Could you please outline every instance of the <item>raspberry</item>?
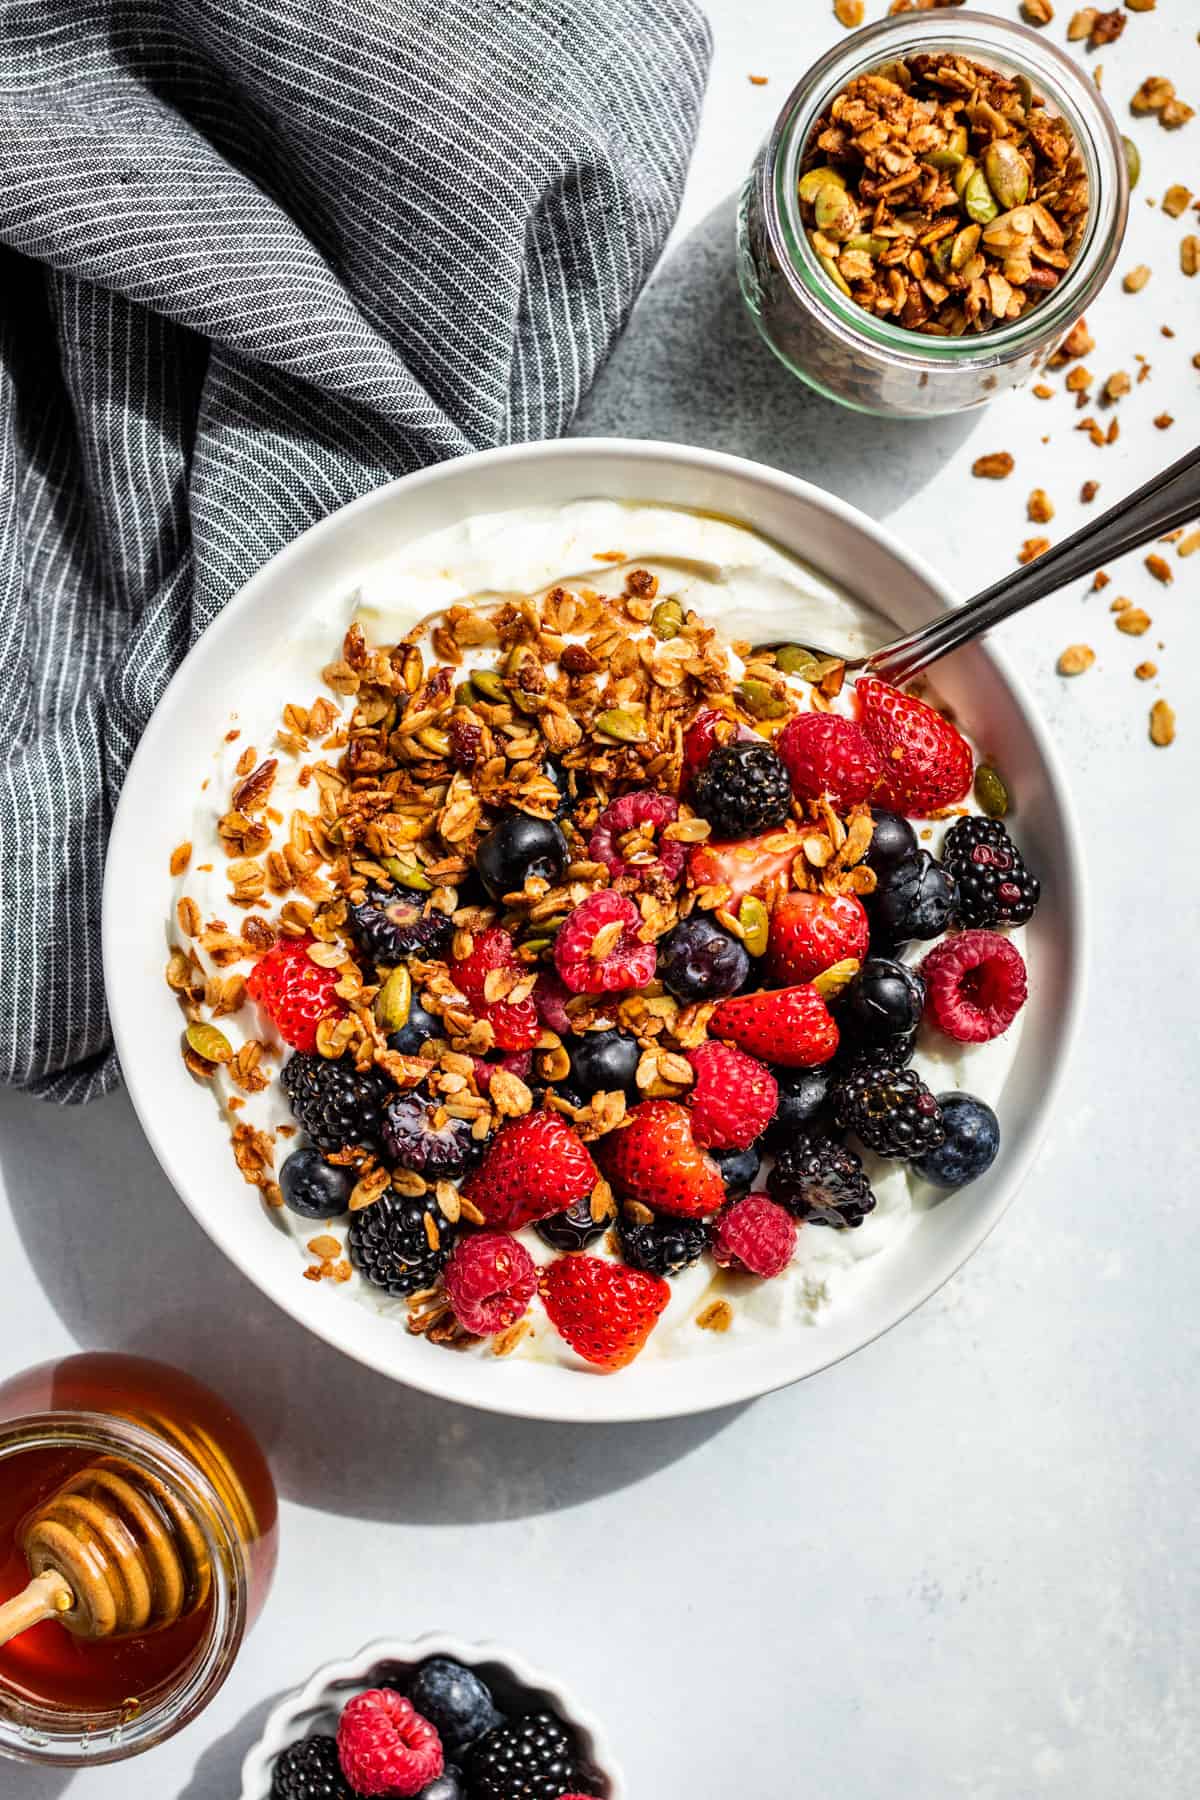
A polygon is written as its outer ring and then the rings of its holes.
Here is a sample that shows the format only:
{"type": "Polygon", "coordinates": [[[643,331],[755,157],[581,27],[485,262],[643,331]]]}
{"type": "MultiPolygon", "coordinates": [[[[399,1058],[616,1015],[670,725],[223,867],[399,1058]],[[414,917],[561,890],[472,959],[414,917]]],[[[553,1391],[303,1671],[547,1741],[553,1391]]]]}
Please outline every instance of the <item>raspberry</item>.
{"type": "Polygon", "coordinates": [[[309,958],[308,952],[315,942],[310,936],[279,939],[254,968],[247,981],[247,995],[270,1018],[282,1038],[295,1049],[310,1054],[316,1050],[318,1025],[326,1018],[340,1016],[346,1009],[335,991],[340,976],[337,970],[320,967],[309,958]]]}
{"type": "Polygon", "coordinates": [[[801,799],[814,800],[825,794],[836,808],[844,808],[867,801],[877,788],[884,773],[883,760],[861,727],[851,720],[835,714],[808,712],[794,716],[775,740],[776,751],[788,770],[794,794],[801,799]]]}
{"type": "Polygon", "coordinates": [[[513,1074],[523,1081],[528,1078],[532,1064],[532,1053],[528,1050],[506,1052],[491,1062],[475,1055],[471,1058],[477,1085],[482,1093],[488,1093],[493,1075],[499,1070],[513,1074]]]}
{"type": "Polygon", "coordinates": [[[547,1313],[558,1334],[585,1360],[610,1372],[625,1366],[639,1354],[670,1297],[669,1285],[658,1277],[583,1253],[564,1256],[542,1271],[539,1285],[547,1313]]]}
{"type": "Polygon", "coordinates": [[[605,865],[613,879],[630,878],[640,884],[654,880],[675,882],[682,873],[687,855],[684,844],[662,838],[663,829],[678,817],[678,801],[648,789],[628,793],[611,803],[601,814],[589,840],[588,853],[591,860],[605,865]]]}
{"type": "Polygon", "coordinates": [[[861,725],[882,760],[884,772],[878,795],[882,804],[909,815],[927,816],[962,799],[970,787],[974,757],[965,739],[943,715],[927,703],[873,677],[860,677],[854,686],[861,725]]]}
{"type": "Polygon", "coordinates": [[[596,994],[642,988],[654,977],[657,958],[655,942],[644,943],[637,934],[642,926],[642,918],[633,900],[611,891],[601,891],[590,896],[568,916],[557,933],[554,948],[555,965],[563,982],[572,992],[596,994]],[[595,946],[599,938],[602,953],[596,955],[595,946]]]}
{"type": "Polygon", "coordinates": [[[537,1277],[534,1261],[520,1241],[503,1232],[483,1231],[460,1242],[444,1272],[444,1285],[457,1320],[465,1330],[476,1336],[490,1336],[508,1328],[524,1315],[536,1289],[537,1277]]]}
{"type": "Polygon", "coordinates": [[[777,1276],[788,1266],[795,1249],[797,1230],[795,1220],[779,1205],[764,1195],[755,1192],[735,1202],[718,1219],[714,1233],[713,1254],[718,1264],[767,1279],[777,1276]]]}
{"type": "Polygon", "coordinates": [[[766,1065],[738,1049],[710,1041],[689,1052],[688,1059],[697,1077],[688,1097],[694,1140],[704,1148],[744,1150],[757,1139],[774,1117],[778,1102],[778,1084],[766,1065]]]}
{"type": "Polygon", "coordinates": [[[927,984],[926,1013],[940,1030],[957,1042],[986,1042],[1008,1029],[1027,999],[1027,971],[1021,955],[1007,939],[989,930],[970,930],[947,938],[926,955],[919,969],[927,984]]]}
{"type": "Polygon", "coordinates": [[[343,1709],[337,1731],[338,1756],[345,1777],[361,1796],[397,1796],[405,1800],[416,1795],[443,1772],[444,1758],[440,1739],[434,1727],[417,1714],[409,1701],[390,1689],[371,1689],[353,1697],[343,1709]]]}
{"type": "Polygon", "coordinates": [[[599,1140],[597,1152],[607,1175],[622,1194],[658,1211],[696,1219],[716,1212],[726,1199],[719,1168],[694,1140],[690,1110],[671,1100],[651,1100],[634,1107],[626,1123],[599,1140]]]}
{"type": "Polygon", "coordinates": [[[851,959],[861,962],[867,953],[870,933],[867,913],[861,901],[854,894],[836,895],[793,891],[785,894],[771,912],[766,965],[772,981],[784,986],[808,982],[840,961],[851,959]]]}
{"type": "Polygon", "coordinates": [[[782,1067],[815,1067],[832,1059],[839,1044],[838,1028],[820,994],[812,986],[800,985],[771,991],[735,996],[718,1003],[708,1025],[712,1037],[731,1040],[740,1048],[782,1067]]]}
{"type": "Polygon", "coordinates": [[[482,1213],[487,1224],[513,1231],[567,1207],[591,1193],[599,1177],[591,1157],[572,1124],[555,1112],[539,1111],[509,1122],[494,1137],[481,1166],[469,1176],[461,1191],[482,1213]]]}
{"type": "Polygon", "coordinates": [[[749,741],[757,736],[749,726],[716,709],[706,709],[699,714],[685,732],[683,740],[681,788],[686,791],[695,775],[718,745],[735,741],[749,741]]]}
{"type": "Polygon", "coordinates": [[[540,1037],[541,1027],[536,1007],[531,997],[516,1002],[503,997],[488,999],[488,977],[497,971],[510,976],[514,982],[529,975],[517,961],[513,939],[499,927],[477,934],[469,955],[450,965],[452,979],[468,1000],[475,1016],[491,1025],[497,1047],[504,1050],[518,1051],[532,1048],[540,1037]]]}
{"type": "Polygon", "coordinates": [[[533,998],[541,1023],[565,1039],[569,1037],[574,1027],[565,1006],[574,997],[554,969],[542,968],[538,974],[533,998]]]}

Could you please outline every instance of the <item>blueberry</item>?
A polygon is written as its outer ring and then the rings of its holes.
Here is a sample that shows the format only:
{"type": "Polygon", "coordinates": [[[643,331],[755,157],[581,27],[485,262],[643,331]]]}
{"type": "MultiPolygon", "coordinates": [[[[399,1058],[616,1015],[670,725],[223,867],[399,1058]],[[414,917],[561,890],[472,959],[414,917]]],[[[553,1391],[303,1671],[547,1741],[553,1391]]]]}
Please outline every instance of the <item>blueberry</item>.
{"type": "Polygon", "coordinates": [[[758,1173],[761,1162],[760,1152],[755,1146],[742,1150],[710,1150],[708,1153],[716,1163],[721,1173],[727,1196],[731,1200],[742,1197],[749,1191],[758,1173]]]}
{"type": "Polygon", "coordinates": [[[637,1097],[636,1075],[641,1053],[636,1041],[620,1031],[613,1029],[587,1033],[570,1039],[567,1046],[571,1061],[572,1085],[588,1097],[599,1091],[612,1092],[622,1091],[631,1097],[637,1097]]]}
{"type": "Polygon", "coordinates": [[[422,1664],[411,1679],[407,1695],[415,1710],[435,1726],[448,1756],[456,1756],[502,1721],[488,1686],[471,1670],[449,1658],[433,1658],[422,1664]]]}
{"type": "Polygon", "coordinates": [[[864,864],[873,869],[880,881],[906,863],[915,860],[919,846],[915,830],[908,820],[898,814],[884,810],[873,810],[873,834],[863,860],[864,864]]]}
{"type": "Polygon", "coordinates": [[[604,1219],[598,1222],[592,1217],[590,1196],[586,1195],[568,1208],[537,1221],[533,1227],[545,1243],[561,1252],[571,1252],[585,1249],[608,1229],[609,1219],[604,1219]]]}
{"type": "Polygon", "coordinates": [[[442,1774],[420,1791],[415,1800],[466,1800],[466,1792],[461,1771],[451,1765],[446,1765],[442,1774]]]}
{"type": "Polygon", "coordinates": [[[856,1042],[863,1045],[883,1044],[910,1034],[919,1024],[925,1000],[925,982],[916,972],[902,963],[888,958],[871,956],[867,958],[843,997],[842,1010],[856,1042]]]}
{"type": "Polygon", "coordinates": [[[507,814],[481,841],[475,853],[475,867],[492,899],[521,890],[528,878],[537,876],[554,884],[561,876],[568,862],[568,847],[562,831],[556,824],[516,811],[507,814]]]}
{"type": "Polygon", "coordinates": [[[428,1039],[442,1035],[443,1027],[440,1019],[429,1012],[414,999],[411,1003],[407,1020],[403,1027],[388,1036],[388,1048],[401,1054],[416,1055],[428,1039]]]}
{"type": "Polygon", "coordinates": [[[662,939],[659,949],[659,974],[664,983],[677,998],[689,1002],[727,997],[737,992],[749,973],[750,959],[743,945],[702,913],[694,913],[679,923],[662,939]]]}
{"type": "Polygon", "coordinates": [[[777,1111],[765,1134],[767,1148],[778,1149],[809,1129],[824,1113],[830,1093],[831,1081],[827,1067],[802,1070],[775,1070],[779,1093],[777,1111]]]}
{"type": "Polygon", "coordinates": [[[945,1138],[941,1145],[915,1161],[913,1166],[922,1177],[937,1186],[949,1189],[958,1188],[976,1179],[990,1167],[999,1150],[1000,1132],[997,1116],[989,1105],[964,1091],[952,1091],[937,1096],[945,1128],[945,1138]]]}
{"type": "Polygon", "coordinates": [[[385,1110],[381,1131],[383,1146],[390,1163],[415,1171],[434,1181],[462,1175],[481,1158],[485,1144],[474,1137],[470,1126],[466,1121],[447,1116],[439,1126],[433,1123],[434,1109],[426,1095],[415,1092],[395,1098],[385,1110]]]}
{"type": "Polygon", "coordinates": [[[951,921],[956,899],[954,879],[924,850],[920,850],[915,861],[902,864],[888,875],[870,898],[868,907],[873,938],[895,945],[914,939],[929,939],[942,935],[951,921]]]}
{"type": "Polygon", "coordinates": [[[557,821],[570,815],[575,805],[575,799],[572,795],[569,776],[567,772],[556,758],[548,755],[543,761],[541,773],[555,785],[561,797],[555,815],[557,821]]]}
{"type": "Polygon", "coordinates": [[[348,1172],[327,1162],[318,1151],[306,1148],[293,1151],[287,1158],[280,1169],[280,1186],[285,1203],[290,1210],[305,1218],[330,1218],[344,1212],[348,1205],[352,1182],[348,1172]]]}

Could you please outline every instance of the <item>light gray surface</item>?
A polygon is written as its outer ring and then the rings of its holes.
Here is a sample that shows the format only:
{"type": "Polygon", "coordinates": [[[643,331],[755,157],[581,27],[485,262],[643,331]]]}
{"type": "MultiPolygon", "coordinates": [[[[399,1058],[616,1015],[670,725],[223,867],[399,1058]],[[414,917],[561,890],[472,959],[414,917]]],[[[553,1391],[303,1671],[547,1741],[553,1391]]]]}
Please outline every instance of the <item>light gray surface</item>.
{"type": "MultiPolygon", "coordinates": [[[[263,1437],[284,1495],[281,1569],[269,1606],[228,1685],[203,1719],[145,1762],[76,1777],[3,1768],[0,1792],[17,1800],[234,1799],[237,1767],[275,1694],[372,1635],[442,1628],[507,1638],[575,1685],[608,1721],[643,1800],[772,1795],[850,1800],[1182,1797],[1196,1790],[1200,1588],[1195,1551],[1200,1230],[1192,1189],[1198,1156],[1196,731],[1200,556],[1164,592],[1131,558],[1103,599],[1071,591],[1005,631],[1072,766],[1091,858],[1094,944],[1089,1019],[1052,1138],[1014,1210],[967,1269],[916,1317],[842,1367],[754,1407],[675,1425],[584,1430],[510,1422],[443,1407],[365,1373],[301,1332],[219,1259],[162,1180],[123,1097],[65,1115],[0,1097],[0,1183],[16,1229],[4,1233],[10,1299],[0,1373],[81,1346],[131,1347],[177,1360],[227,1391],[263,1437]],[[1179,710],[1179,741],[1164,752],[1147,743],[1146,711],[1161,690],[1179,710]],[[1148,608],[1155,626],[1140,640],[1115,633],[1106,600],[1121,592],[1148,608]],[[1056,652],[1072,640],[1093,643],[1098,667],[1073,684],[1053,674],[1056,652]],[[1160,663],[1160,683],[1136,683],[1131,670],[1145,656],[1160,663]]],[[[682,438],[742,451],[822,482],[890,524],[967,589],[997,577],[1027,534],[1025,496],[1042,484],[1071,528],[1080,481],[1093,475],[1112,499],[1185,448],[1196,405],[1197,298],[1177,270],[1178,225],[1142,203],[1195,168],[1195,135],[1132,125],[1145,161],[1124,268],[1144,259],[1156,273],[1140,297],[1112,290],[1092,315],[1097,377],[1149,356],[1154,375],[1121,405],[1122,441],[1101,453],[1076,432],[1069,402],[1017,396],[965,421],[884,427],[812,401],[779,371],[740,317],[729,260],[730,190],[797,71],[836,31],[822,0],[720,0],[710,8],[720,43],[701,144],[676,245],[589,409],[585,429],[682,438]],[[1006,485],[971,480],[973,456],[1003,448],[1018,458],[1006,485]],[[1181,422],[1161,435],[1149,421],[1166,406],[1181,422]]],[[[1146,73],[1168,69],[1193,102],[1200,93],[1200,53],[1182,7],[1162,7],[1104,53],[1106,93],[1122,101],[1146,73]]]]}

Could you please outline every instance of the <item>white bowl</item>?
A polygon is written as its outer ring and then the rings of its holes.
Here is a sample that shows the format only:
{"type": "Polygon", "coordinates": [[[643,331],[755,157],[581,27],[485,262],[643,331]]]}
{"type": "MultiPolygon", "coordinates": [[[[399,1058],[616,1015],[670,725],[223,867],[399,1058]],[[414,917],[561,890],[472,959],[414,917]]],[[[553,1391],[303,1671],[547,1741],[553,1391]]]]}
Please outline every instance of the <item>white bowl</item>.
{"type": "Polygon", "coordinates": [[[473,1644],[436,1632],[412,1641],[374,1639],[352,1657],[320,1666],[304,1686],[284,1697],[269,1714],[261,1736],[242,1764],[241,1800],[269,1800],[273,1760],[290,1744],[313,1733],[335,1734],[339,1710],[354,1693],[377,1686],[388,1671],[407,1672],[430,1657],[445,1656],[476,1670],[494,1692],[503,1710],[551,1710],[576,1730],[584,1758],[598,1778],[603,1800],[628,1800],[628,1789],[600,1723],[559,1683],[525,1661],[518,1653],[493,1642],[473,1644]]]}
{"type": "Polygon", "coordinates": [[[190,1078],[178,1053],[179,1012],[164,980],[170,890],[166,866],[233,706],[252,719],[264,703],[282,703],[268,688],[273,645],[301,611],[349,592],[406,542],[473,514],[595,497],[687,505],[734,517],[789,549],[908,628],[954,603],[947,586],[875,521],[811,485],[754,463],[707,450],[628,440],[576,440],[485,452],[399,480],[331,515],[271,560],[240,591],[197,643],[168,687],[141,741],[122,792],[110,843],[104,891],[104,964],[116,1045],[133,1104],[164,1171],[201,1225],[243,1272],[297,1320],[369,1366],[421,1389],[500,1413],[573,1421],[615,1421],[683,1415],[746,1400],[814,1373],[867,1344],[922,1303],[968,1259],[1003,1214],[1031,1164],[1050,1116],[1082,1005],[1085,934],[1081,851],[1075,815],[1059,758],[1015,675],[996,649],[978,644],[939,665],[936,683],[977,742],[997,754],[1018,797],[1021,845],[1043,878],[1044,901],[1027,932],[1035,977],[1018,1058],[1002,1095],[1003,1144],[996,1165],[966,1191],[923,1214],[914,1231],[882,1257],[852,1301],[821,1325],[684,1359],[644,1358],[612,1377],[536,1361],[451,1355],[347,1295],[317,1293],[299,1277],[295,1243],[254,1206],[230,1154],[227,1127],[210,1092],[190,1078]]]}

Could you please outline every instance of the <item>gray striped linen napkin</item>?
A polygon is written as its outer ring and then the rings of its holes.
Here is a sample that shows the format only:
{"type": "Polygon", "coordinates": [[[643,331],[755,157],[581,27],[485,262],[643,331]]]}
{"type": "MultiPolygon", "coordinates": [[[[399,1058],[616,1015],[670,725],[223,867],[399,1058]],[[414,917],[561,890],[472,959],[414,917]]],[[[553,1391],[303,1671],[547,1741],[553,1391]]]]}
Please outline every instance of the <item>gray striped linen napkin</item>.
{"type": "Polygon", "coordinates": [[[678,208],[711,54],[707,24],[688,0],[0,0],[0,1079],[56,1101],[88,1100],[119,1080],[104,1009],[99,942],[101,869],[111,811],[133,748],[169,676],[198,634],[255,568],[319,517],[400,473],[478,448],[562,433],[653,266],[678,208]]]}

